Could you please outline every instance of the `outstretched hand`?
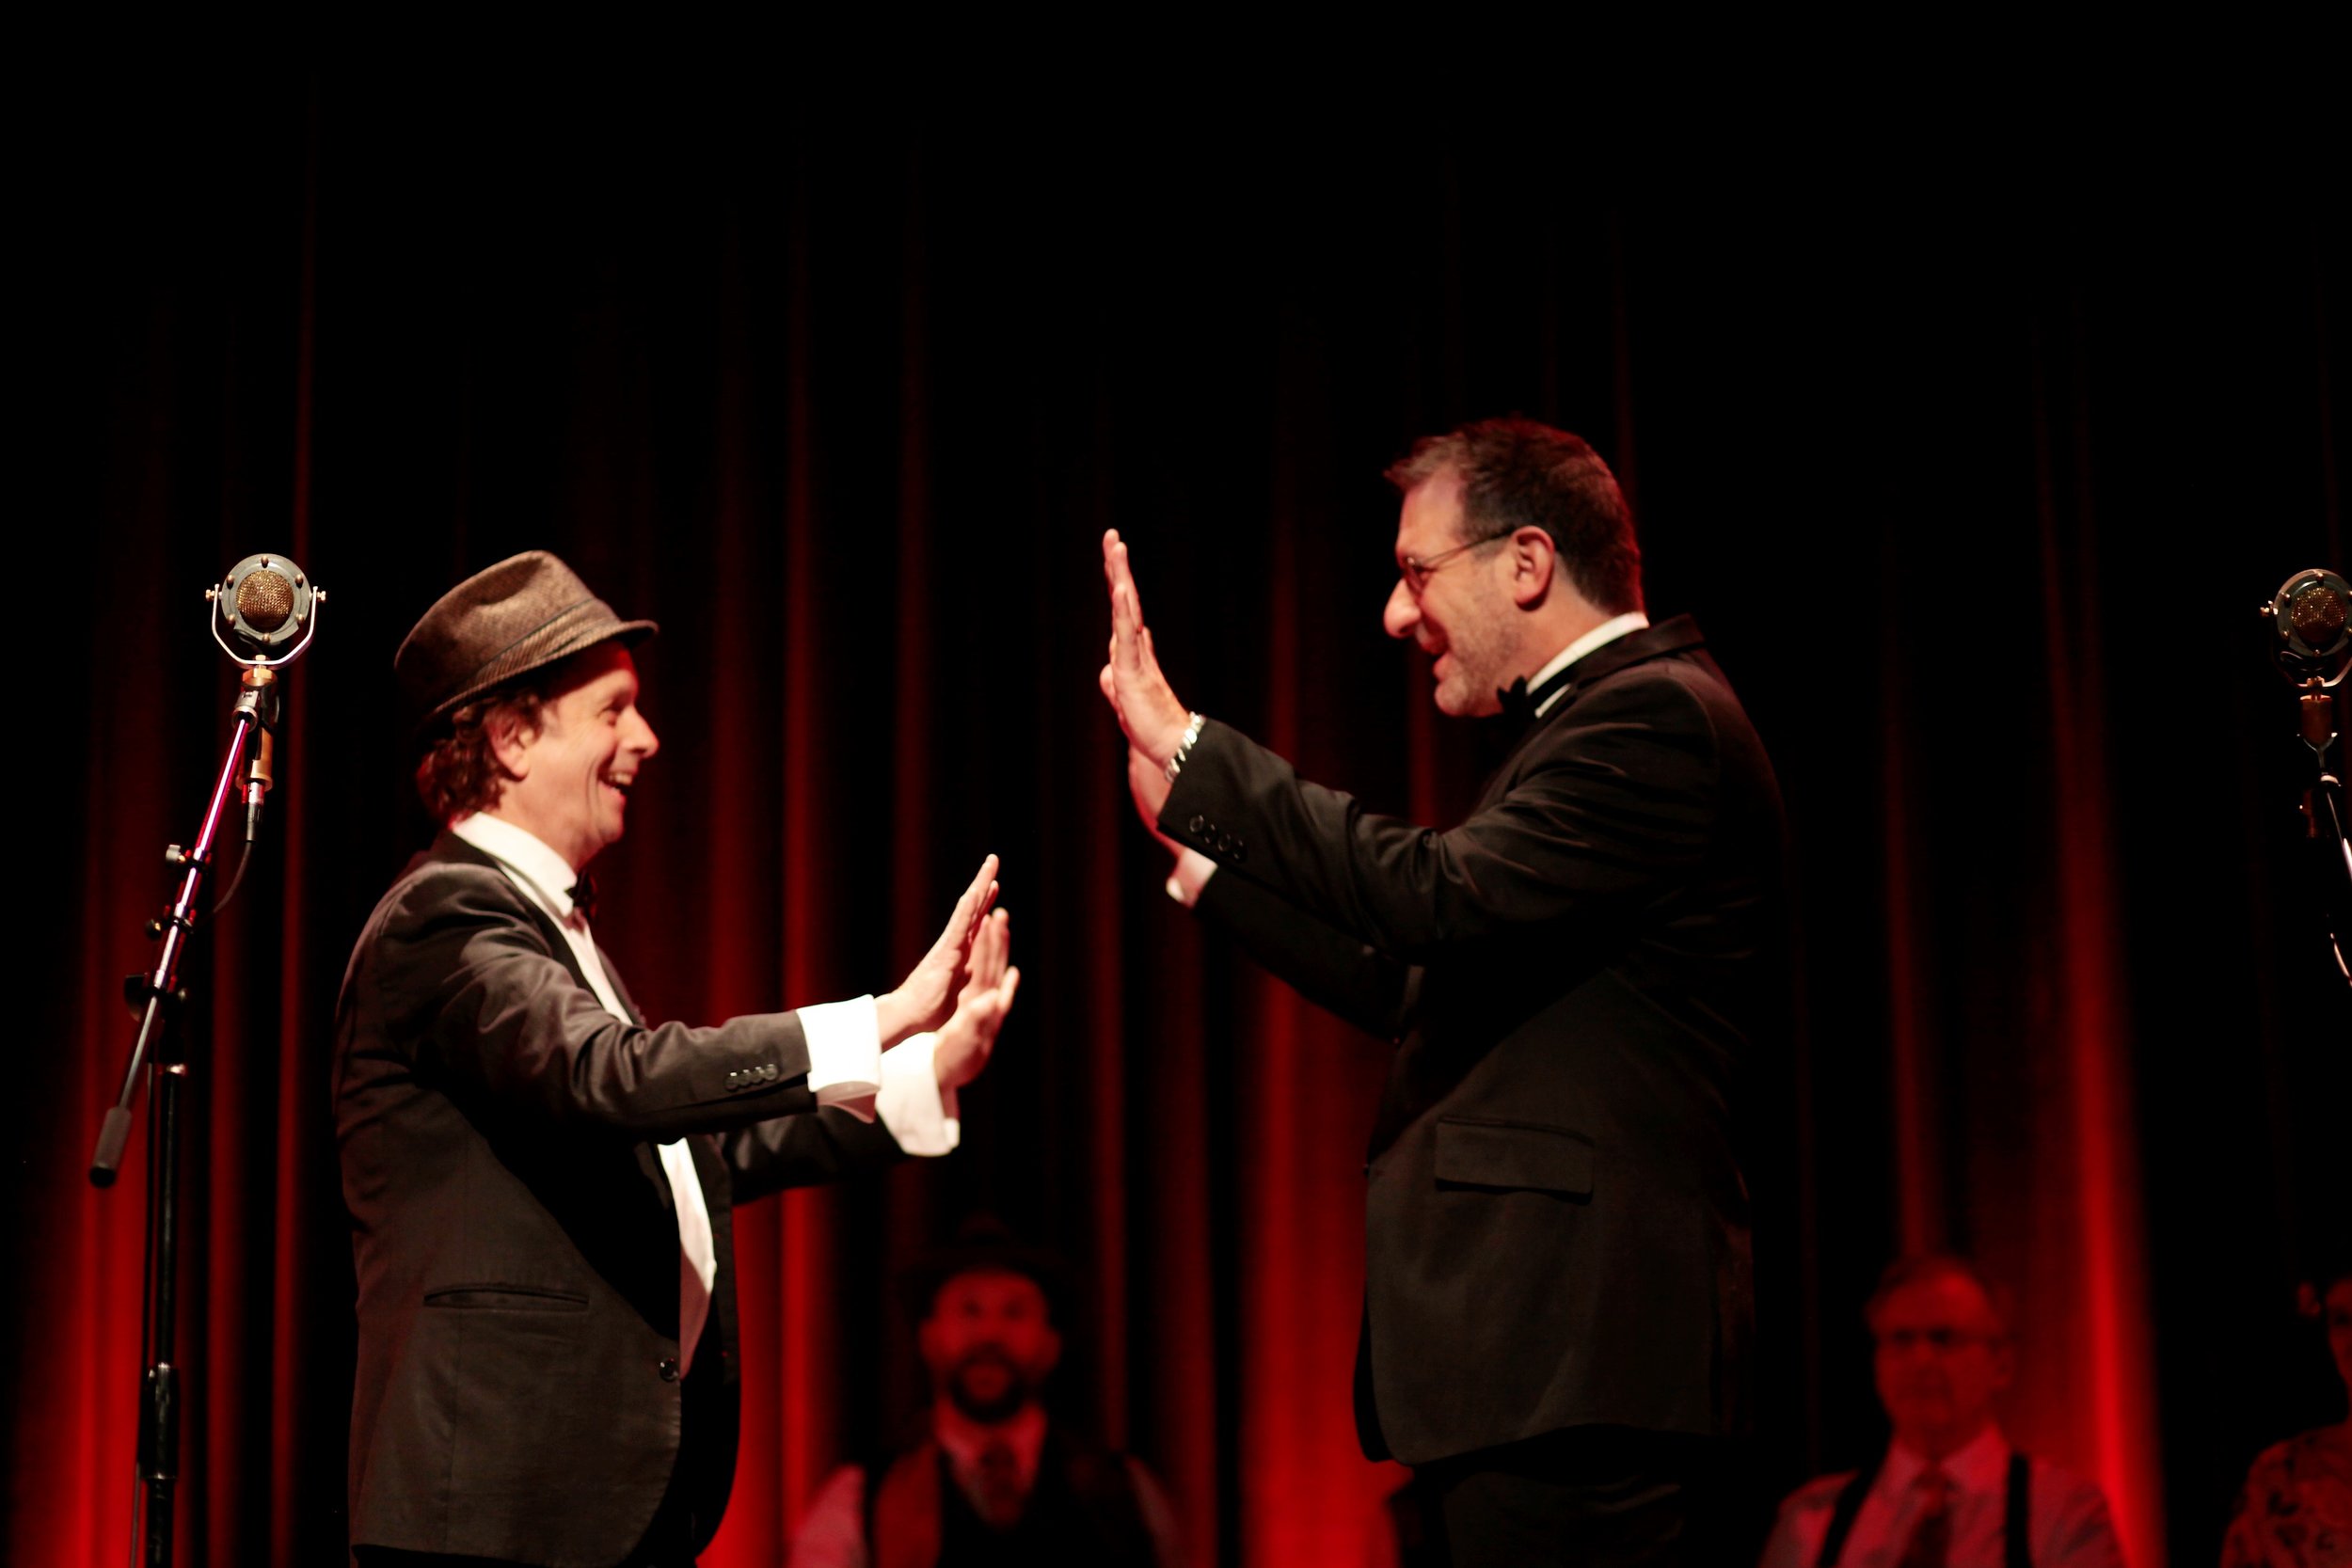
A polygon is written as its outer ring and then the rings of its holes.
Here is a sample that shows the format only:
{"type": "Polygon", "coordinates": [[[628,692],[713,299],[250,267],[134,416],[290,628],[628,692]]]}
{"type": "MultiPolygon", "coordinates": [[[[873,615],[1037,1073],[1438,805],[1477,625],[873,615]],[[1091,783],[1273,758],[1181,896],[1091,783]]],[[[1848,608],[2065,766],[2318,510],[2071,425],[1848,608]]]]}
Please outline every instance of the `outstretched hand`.
{"type": "Polygon", "coordinates": [[[997,1033],[1012,1003],[1020,979],[1020,971],[1009,963],[1009,912],[999,910],[981,922],[972,949],[969,978],[959,997],[953,1013],[937,1036],[933,1057],[935,1078],[942,1090],[957,1089],[971,1082],[987,1066],[997,1033]]]}
{"type": "Polygon", "coordinates": [[[886,1050],[916,1033],[936,1029],[946,1021],[961,982],[968,976],[976,940],[997,894],[998,857],[991,853],[958,901],[937,941],[897,990],[876,1000],[881,1044],[886,1050]]]}
{"type": "Polygon", "coordinates": [[[1132,747],[1163,768],[1178,748],[1189,721],[1189,712],[1177,698],[1157,663],[1150,632],[1144,623],[1126,546],[1114,529],[1103,536],[1104,567],[1111,611],[1110,657],[1098,681],[1132,747]]]}
{"type": "Polygon", "coordinates": [[[1171,787],[1163,770],[1182,741],[1190,717],[1157,664],[1150,629],[1144,625],[1126,546],[1114,529],[1103,540],[1104,567],[1111,611],[1109,658],[1099,674],[1099,686],[1113,708],[1129,745],[1131,792],[1142,821],[1156,833],[1156,816],[1171,787]]]}

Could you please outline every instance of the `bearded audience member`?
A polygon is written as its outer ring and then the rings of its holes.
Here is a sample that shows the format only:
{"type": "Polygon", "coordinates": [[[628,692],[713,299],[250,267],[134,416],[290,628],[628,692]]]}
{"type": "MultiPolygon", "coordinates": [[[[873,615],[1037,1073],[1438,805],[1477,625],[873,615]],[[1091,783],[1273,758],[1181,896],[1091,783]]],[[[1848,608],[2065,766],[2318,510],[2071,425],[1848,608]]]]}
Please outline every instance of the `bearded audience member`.
{"type": "Polygon", "coordinates": [[[1064,1291],[1061,1270],[1049,1254],[1019,1244],[999,1227],[977,1221],[956,1243],[912,1271],[920,1310],[918,1343],[932,1396],[920,1419],[899,1448],[873,1464],[845,1465],[829,1477],[795,1539],[789,1561],[797,1568],[968,1568],[972,1565],[1083,1563],[1105,1568],[1172,1568],[1179,1559],[1171,1513],[1159,1483],[1136,1459],[1106,1450],[1049,1409],[1043,1394],[1063,1350],[1055,1312],[1064,1291]]]}

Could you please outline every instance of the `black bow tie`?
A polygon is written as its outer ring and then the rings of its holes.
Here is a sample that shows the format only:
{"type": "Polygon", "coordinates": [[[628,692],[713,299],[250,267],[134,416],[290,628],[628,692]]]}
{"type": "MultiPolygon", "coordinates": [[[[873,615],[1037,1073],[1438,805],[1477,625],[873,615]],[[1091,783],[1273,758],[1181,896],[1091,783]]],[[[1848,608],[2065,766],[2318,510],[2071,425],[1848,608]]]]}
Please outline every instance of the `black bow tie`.
{"type": "Polygon", "coordinates": [[[574,912],[593,923],[597,900],[597,886],[592,875],[583,872],[569,892],[574,912]]]}
{"type": "Polygon", "coordinates": [[[1523,675],[1507,688],[1499,689],[1497,693],[1503,718],[1521,729],[1534,721],[1539,708],[1549,699],[1567,686],[1574,667],[1572,663],[1554,673],[1533,689],[1523,675]]]}

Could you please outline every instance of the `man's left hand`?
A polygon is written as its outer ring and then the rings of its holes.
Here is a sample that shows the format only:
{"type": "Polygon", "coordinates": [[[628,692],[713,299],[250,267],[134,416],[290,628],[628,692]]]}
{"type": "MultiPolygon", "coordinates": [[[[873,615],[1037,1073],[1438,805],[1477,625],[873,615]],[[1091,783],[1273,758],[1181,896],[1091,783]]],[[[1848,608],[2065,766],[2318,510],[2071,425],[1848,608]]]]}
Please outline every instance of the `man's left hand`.
{"type": "Polygon", "coordinates": [[[999,909],[982,922],[971,948],[971,976],[960,995],[955,1011],[938,1034],[933,1050],[933,1067],[938,1085],[943,1091],[960,1088],[976,1078],[989,1061],[995,1037],[1012,1003],[1020,979],[1020,971],[1009,963],[1009,914],[999,909]]]}
{"type": "Polygon", "coordinates": [[[1157,663],[1150,632],[1145,626],[1126,546],[1114,529],[1104,535],[1104,568],[1111,607],[1110,657],[1098,680],[1131,746],[1162,769],[1174,754],[1189,723],[1189,712],[1176,696],[1157,663]]]}
{"type": "Polygon", "coordinates": [[[876,1019],[882,1049],[890,1050],[915,1033],[939,1028],[950,1015],[957,978],[970,974],[972,955],[997,894],[998,857],[991,853],[959,900],[938,940],[898,989],[876,997],[876,1019]]]}

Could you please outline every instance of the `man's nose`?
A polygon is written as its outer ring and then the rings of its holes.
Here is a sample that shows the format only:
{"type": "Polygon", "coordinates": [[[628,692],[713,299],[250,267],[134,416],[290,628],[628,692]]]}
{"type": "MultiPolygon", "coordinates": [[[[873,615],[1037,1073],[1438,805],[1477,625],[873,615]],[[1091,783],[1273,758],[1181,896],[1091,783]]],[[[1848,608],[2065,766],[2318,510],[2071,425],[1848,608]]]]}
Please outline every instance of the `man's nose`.
{"type": "Polygon", "coordinates": [[[635,733],[629,737],[628,744],[644,758],[649,758],[657,752],[660,745],[658,736],[644,719],[632,708],[629,713],[635,723],[635,733]]]}
{"type": "Polygon", "coordinates": [[[1393,587],[1384,609],[1383,621],[1384,628],[1391,638],[1405,639],[1411,636],[1420,619],[1419,604],[1401,576],[1393,587]]]}

